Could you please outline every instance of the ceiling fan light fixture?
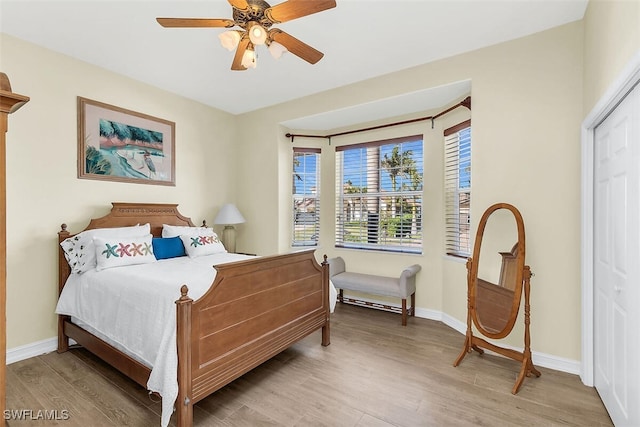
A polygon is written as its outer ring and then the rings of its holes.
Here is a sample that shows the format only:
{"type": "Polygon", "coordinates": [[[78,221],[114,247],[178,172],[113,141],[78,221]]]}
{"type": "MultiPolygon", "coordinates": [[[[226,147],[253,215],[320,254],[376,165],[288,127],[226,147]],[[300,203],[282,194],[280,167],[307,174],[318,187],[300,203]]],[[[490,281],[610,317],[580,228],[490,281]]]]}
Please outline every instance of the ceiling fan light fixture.
{"type": "Polygon", "coordinates": [[[232,51],[237,48],[238,45],[241,38],[239,31],[233,30],[227,31],[222,33],[218,36],[220,40],[222,46],[230,51],[232,51]]]}
{"type": "Polygon", "coordinates": [[[324,57],[323,53],[291,35],[277,28],[272,28],[274,24],[280,24],[330,9],[336,7],[336,0],[279,0],[275,6],[270,6],[266,0],[226,0],[231,6],[233,19],[215,18],[156,18],[157,23],[166,28],[224,28],[229,29],[218,36],[222,46],[230,51],[236,49],[230,69],[234,71],[241,71],[250,68],[256,68],[256,57],[255,46],[266,45],[274,58],[278,59],[287,51],[310,64],[314,64],[324,57]],[[232,30],[235,26],[241,29],[232,30]]]}
{"type": "Polygon", "coordinates": [[[269,44],[268,49],[270,53],[273,58],[278,59],[282,56],[282,54],[288,51],[286,47],[278,42],[273,41],[269,44]]]}
{"type": "Polygon", "coordinates": [[[267,32],[265,28],[259,24],[256,23],[250,27],[249,31],[249,35],[251,42],[255,45],[260,45],[265,44],[267,37],[267,32]]]}
{"type": "Polygon", "coordinates": [[[248,47],[245,51],[242,58],[241,65],[246,68],[256,68],[256,55],[254,49],[250,47],[248,47]]]}

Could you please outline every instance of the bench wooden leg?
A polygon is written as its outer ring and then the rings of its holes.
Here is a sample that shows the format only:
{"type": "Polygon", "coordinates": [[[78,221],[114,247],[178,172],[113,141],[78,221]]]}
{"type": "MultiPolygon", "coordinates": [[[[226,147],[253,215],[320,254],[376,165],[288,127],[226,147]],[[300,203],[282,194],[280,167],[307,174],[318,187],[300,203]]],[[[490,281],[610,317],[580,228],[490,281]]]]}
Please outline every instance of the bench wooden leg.
{"type": "Polygon", "coordinates": [[[415,294],[414,292],[411,296],[411,316],[414,317],[415,317],[415,294]]]}
{"type": "Polygon", "coordinates": [[[407,302],[406,298],[403,298],[402,301],[402,325],[405,326],[407,325],[407,302]]]}

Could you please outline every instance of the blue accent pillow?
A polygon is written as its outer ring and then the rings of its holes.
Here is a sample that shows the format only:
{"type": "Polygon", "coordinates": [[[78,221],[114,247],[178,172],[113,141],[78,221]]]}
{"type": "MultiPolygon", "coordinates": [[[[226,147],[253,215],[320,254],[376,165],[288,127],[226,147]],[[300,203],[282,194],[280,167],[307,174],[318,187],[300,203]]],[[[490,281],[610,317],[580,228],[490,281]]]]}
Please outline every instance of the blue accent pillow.
{"type": "Polygon", "coordinates": [[[184,248],[183,243],[179,236],[175,237],[167,238],[153,238],[152,241],[153,251],[157,260],[165,259],[183,256],[187,256],[184,248]]]}

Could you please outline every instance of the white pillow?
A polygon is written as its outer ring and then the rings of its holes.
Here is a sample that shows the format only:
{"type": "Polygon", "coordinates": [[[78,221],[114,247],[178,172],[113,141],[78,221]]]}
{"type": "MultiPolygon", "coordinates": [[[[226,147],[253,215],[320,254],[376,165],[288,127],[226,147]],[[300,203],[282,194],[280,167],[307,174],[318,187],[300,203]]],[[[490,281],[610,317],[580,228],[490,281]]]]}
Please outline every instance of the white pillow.
{"type": "Polygon", "coordinates": [[[173,225],[163,224],[162,237],[165,238],[175,237],[183,235],[197,235],[210,236],[215,234],[212,228],[206,227],[177,226],[173,225]]]}
{"type": "Polygon", "coordinates": [[[152,234],[141,237],[115,237],[105,238],[95,236],[93,240],[95,247],[95,253],[97,261],[96,270],[99,271],[108,268],[130,265],[151,263],[156,261],[152,246],[152,234]]]}
{"type": "Polygon", "coordinates": [[[95,248],[93,238],[97,236],[106,238],[117,237],[138,237],[150,234],[150,224],[145,224],[127,227],[103,228],[87,230],[67,239],[60,243],[66,258],[71,268],[72,273],[80,274],[96,267],[96,259],[95,248]]]}
{"type": "Polygon", "coordinates": [[[212,235],[179,235],[182,241],[187,255],[191,258],[219,253],[223,253],[228,252],[216,234],[212,232],[212,235]]]}

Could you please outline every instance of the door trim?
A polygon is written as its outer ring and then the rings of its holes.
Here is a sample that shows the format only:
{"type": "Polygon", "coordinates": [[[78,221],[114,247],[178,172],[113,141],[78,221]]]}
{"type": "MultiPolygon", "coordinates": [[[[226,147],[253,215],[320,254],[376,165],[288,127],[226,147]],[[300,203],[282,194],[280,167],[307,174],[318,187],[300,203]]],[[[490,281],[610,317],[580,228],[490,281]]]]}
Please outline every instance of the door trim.
{"type": "Polygon", "coordinates": [[[609,115],[640,80],[640,50],[631,59],[614,82],[610,86],[583,121],[581,128],[581,233],[581,275],[582,305],[581,332],[582,338],[580,376],[583,383],[588,386],[594,386],[594,330],[593,317],[594,306],[593,295],[594,291],[593,274],[594,261],[593,256],[593,229],[594,225],[593,214],[594,192],[594,130],[609,115]]]}

